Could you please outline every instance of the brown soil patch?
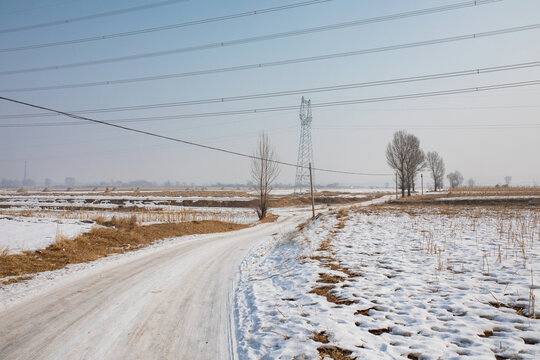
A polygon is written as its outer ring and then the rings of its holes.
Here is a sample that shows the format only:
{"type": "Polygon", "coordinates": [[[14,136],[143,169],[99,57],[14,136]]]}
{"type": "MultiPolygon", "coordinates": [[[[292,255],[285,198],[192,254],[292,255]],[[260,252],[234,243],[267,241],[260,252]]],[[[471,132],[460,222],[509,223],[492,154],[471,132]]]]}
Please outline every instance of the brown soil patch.
{"type": "Polygon", "coordinates": [[[350,305],[356,303],[356,301],[348,300],[344,300],[339,298],[330,292],[333,288],[334,290],[334,285],[329,285],[327,286],[323,286],[312,289],[310,292],[321,296],[324,296],[327,300],[328,301],[338,305],[350,305]]]}
{"type": "Polygon", "coordinates": [[[524,308],[524,307],[516,305],[509,305],[504,303],[498,302],[489,302],[489,306],[490,305],[496,308],[502,308],[500,307],[512,309],[519,315],[526,317],[529,317],[523,312],[524,308]]]}
{"type": "Polygon", "coordinates": [[[360,310],[357,310],[354,314],[354,315],[358,315],[369,316],[369,311],[371,310],[375,310],[374,306],[369,308],[360,310]]]}
{"type": "Polygon", "coordinates": [[[479,337],[486,338],[493,336],[493,334],[494,334],[492,330],[485,330],[482,334],[478,334],[479,337]]]}
{"type": "Polygon", "coordinates": [[[367,330],[372,334],[376,335],[380,335],[384,333],[388,333],[391,332],[392,329],[389,327],[386,328],[374,329],[367,330]]]}
{"type": "Polygon", "coordinates": [[[157,240],[187,235],[233,231],[248,227],[248,225],[244,225],[214,221],[198,221],[179,223],[166,223],[143,226],[136,225],[133,219],[121,218],[103,222],[107,227],[95,227],[89,232],[81,235],[72,240],[61,238],[46,248],[34,251],[26,251],[20,254],[0,255],[0,277],[15,276],[59,269],[69,264],[86,262],[95,260],[113,253],[122,253],[140,248],[157,240]]]}
{"type": "Polygon", "coordinates": [[[329,357],[335,360],[353,360],[357,358],[355,357],[351,357],[352,351],[340,348],[336,346],[322,346],[317,349],[319,353],[319,357],[320,359],[324,359],[325,357],[329,357]]]}

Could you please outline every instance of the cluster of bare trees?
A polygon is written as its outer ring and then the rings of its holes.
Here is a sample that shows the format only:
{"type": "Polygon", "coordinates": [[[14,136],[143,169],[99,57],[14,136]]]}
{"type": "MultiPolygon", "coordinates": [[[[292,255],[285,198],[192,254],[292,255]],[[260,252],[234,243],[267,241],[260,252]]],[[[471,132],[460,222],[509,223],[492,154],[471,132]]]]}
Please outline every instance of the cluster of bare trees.
{"type": "Polygon", "coordinates": [[[402,196],[405,196],[405,190],[407,190],[407,195],[410,196],[411,192],[411,188],[414,192],[415,179],[420,170],[424,167],[425,154],[420,148],[420,140],[415,136],[406,132],[407,131],[402,130],[395,133],[391,142],[388,144],[386,152],[386,157],[388,165],[396,171],[398,184],[402,192],[402,196]]]}
{"type": "Polygon", "coordinates": [[[447,177],[448,178],[450,187],[453,188],[459,187],[463,183],[464,179],[463,175],[457,170],[453,172],[448,174],[447,177]]]}
{"type": "Polygon", "coordinates": [[[427,169],[433,179],[435,192],[443,187],[445,169],[444,161],[441,156],[435,151],[425,153],[420,147],[420,141],[415,135],[409,134],[404,130],[394,133],[392,141],[387,146],[386,154],[387,164],[396,171],[398,185],[404,197],[406,190],[408,197],[415,188],[415,179],[420,171],[427,169]]]}

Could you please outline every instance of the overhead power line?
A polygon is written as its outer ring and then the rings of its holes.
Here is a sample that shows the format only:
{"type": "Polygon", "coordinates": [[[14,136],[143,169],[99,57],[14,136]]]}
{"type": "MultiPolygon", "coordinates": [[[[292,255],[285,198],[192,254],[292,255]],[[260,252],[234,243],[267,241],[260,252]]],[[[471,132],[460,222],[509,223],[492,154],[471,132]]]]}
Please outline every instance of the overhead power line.
{"type": "MultiPolygon", "coordinates": [[[[536,67],[540,66],[540,61],[529,62],[465,70],[432,74],[381,80],[321,87],[299,89],[235,96],[213,98],[175,102],[140,105],[82,110],[73,110],[68,112],[76,114],[88,114],[114,112],[176,107],[230,102],[266,98],[270,98],[303,94],[336,91],[406,83],[449,78],[483,74],[536,67]]],[[[55,113],[47,112],[45,113],[15,114],[9,115],[0,115],[0,119],[30,118],[37,117],[58,116],[55,113]]]]}
{"type": "MultiPolygon", "coordinates": [[[[124,56],[108,58],[79,62],[14,70],[0,72],[0,75],[7,75],[65,69],[94,65],[98,65],[119,62],[166,56],[204,50],[220,48],[251,43],[271,40],[315,33],[346,28],[384,21],[439,12],[444,11],[454,10],[457,6],[455,5],[427,9],[375,18],[354,21],[302,29],[239,39],[205,44],[173,49],[154,52],[142,53],[124,56]]],[[[465,3],[469,6],[474,6],[474,1],[465,3]]],[[[501,0],[489,0],[492,1],[503,1],[501,0]]]]}
{"type": "MultiPolygon", "coordinates": [[[[21,88],[1,89],[0,92],[22,92],[65,89],[98,86],[101,85],[113,85],[147,81],[151,81],[205,75],[219,73],[258,69],[265,67],[271,67],[310,62],[362,55],[380,52],[399,50],[403,49],[433,45],[443,43],[447,43],[493,36],[536,29],[540,29],[540,23],[530,25],[503,29],[485,32],[436,39],[410,43],[367,49],[308,57],[269,62],[244,65],[179,73],[162,75],[141,77],[93,82],[46,86],[21,88]]],[[[10,72],[0,72],[0,75],[6,75],[10,72]]]]}
{"type": "Polygon", "coordinates": [[[148,28],[137,30],[98,36],[62,41],[47,43],[22,46],[0,49],[0,52],[8,52],[35,49],[56,46],[73,44],[116,38],[144,34],[154,32],[186,27],[208,23],[216,22],[268,13],[282,11],[305,6],[329,2],[335,0],[310,0],[292,4],[250,11],[215,17],[192,21],[157,27],[148,28]]]}
{"type": "MultiPolygon", "coordinates": [[[[442,11],[443,7],[445,11],[455,9],[457,5],[434,8],[388,16],[329,25],[297,30],[252,37],[192,46],[168,50],[116,57],[88,61],[23,69],[0,72],[0,75],[11,75],[15,74],[55,70],[110,63],[134,60],[178,54],[238,45],[302,35],[345,28],[373,23],[386,20],[391,20],[399,18],[420,15],[442,11]]],[[[465,4],[474,6],[474,1],[465,4]]],[[[501,0],[491,0],[494,1],[503,1],[501,0]]]]}
{"type": "MultiPolygon", "coordinates": [[[[159,134],[128,127],[104,121],[89,118],[49,108],[4,97],[0,97],[1,100],[39,109],[53,112],[72,118],[108,126],[149,136],[163,139],[210,150],[256,160],[263,160],[275,163],[281,165],[293,167],[297,168],[298,166],[292,163],[263,158],[251,155],[216,147],[197,143],[159,134]]],[[[389,176],[394,174],[380,173],[367,173],[335,170],[320,168],[313,168],[313,170],[324,172],[344,174],[368,176],[389,176]]]]}
{"type": "Polygon", "coordinates": [[[458,125],[450,125],[446,126],[442,125],[434,126],[426,125],[428,126],[416,125],[392,125],[380,126],[376,125],[370,126],[329,126],[313,127],[313,130],[365,130],[396,129],[413,129],[422,130],[465,129],[519,129],[540,128],[540,123],[524,123],[522,124],[480,124],[458,125]]]}
{"type": "MultiPolygon", "coordinates": [[[[506,83],[475,87],[464,88],[426,92],[406,94],[382,97],[378,97],[319,103],[312,103],[312,108],[343,106],[359,104],[411,99],[470,93],[497,90],[520,87],[540,85],[540,79],[529,81],[506,83]]],[[[280,106],[273,107],[214,112],[186,114],[163,116],[149,117],[129,118],[110,120],[107,122],[112,124],[132,122],[139,122],[165,120],[175,120],[236,115],[255,114],[282,111],[297,110],[298,106],[280,106]]],[[[54,122],[56,123],[43,123],[23,124],[19,123],[13,124],[0,124],[0,127],[33,127],[74,125],[79,123],[54,122]]],[[[58,114],[65,115],[56,111],[54,111],[58,114]]],[[[79,115],[71,114],[75,116],[79,115]]]]}
{"type": "Polygon", "coordinates": [[[30,30],[47,27],[59,25],[69,24],[82,21],[91,20],[104,17],[123,14],[160,7],[186,1],[187,0],[166,0],[168,1],[163,1],[139,6],[128,8],[121,9],[89,15],[53,21],[42,23],[11,28],[5,29],[0,29],[0,34],[16,32],[26,30],[30,30]]]}

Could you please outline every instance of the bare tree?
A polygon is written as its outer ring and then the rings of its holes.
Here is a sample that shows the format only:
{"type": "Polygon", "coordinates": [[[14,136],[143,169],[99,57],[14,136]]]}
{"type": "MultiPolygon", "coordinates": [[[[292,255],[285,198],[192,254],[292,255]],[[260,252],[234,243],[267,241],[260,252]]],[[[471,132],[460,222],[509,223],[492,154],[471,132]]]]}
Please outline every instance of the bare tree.
{"type": "Polygon", "coordinates": [[[463,183],[464,179],[462,175],[459,171],[455,171],[453,172],[448,174],[447,177],[449,181],[450,185],[451,188],[455,188],[460,186],[463,183]]]}
{"type": "Polygon", "coordinates": [[[475,180],[473,178],[469,178],[468,181],[468,187],[472,188],[473,187],[475,186],[475,180]]]}
{"type": "Polygon", "coordinates": [[[277,162],[277,157],[267,135],[263,131],[259,137],[258,145],[253,155],[251,166],[251,177],[258,194],[258,198],[256,211],[260,221],[266,217],[269,206],[269,195],[272,189],[273,184],[279,174],[279,168],[277,162]]]}
{"type": "Polygon", "coordinates": [[[445,166],[442,158],[436,151],[432,151],[427,153],[425,163],[427,168],[431,174],[434,182],[434,192],[442,188],[444,179],[445,170],[445,166]]]}
{"type": "Polygon", "coordinates": [[[506,186],[509,186],[511,182],[512,178],[512,176],[505,176],[504,178],[506,186]]]}
{"type": "Polygon", "coordinates": [[[423,167],[425,157],[423,152],[420,148],[420,140],[415,136],[403,130],[395,132],[392,140],[387,147],[386,154],[387,164],[396,171],[398,178],[399,184],[398,184],[402,191],[402,196],[405,196],[405,192],[406,188],[409,196],[414,185],[414,180],[418,173],[423,167]]]}

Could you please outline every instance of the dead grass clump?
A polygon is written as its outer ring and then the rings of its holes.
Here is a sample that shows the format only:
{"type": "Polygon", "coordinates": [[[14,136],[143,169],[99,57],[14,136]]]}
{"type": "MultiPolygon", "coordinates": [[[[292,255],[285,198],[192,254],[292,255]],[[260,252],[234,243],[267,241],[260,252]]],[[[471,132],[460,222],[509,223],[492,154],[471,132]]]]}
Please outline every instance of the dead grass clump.
{"type": "Polygon", "coordinates": [[[187,223],[167,223],[139,226],[130,218],[111,220],[111,227],[94,227],[90,232],[82,234],[72,240],[61,237],[54,243],[44,249],[33,251],[26,251],[20,254],[0,255],[0,278],[11,276],[15,276],[59,269],[69,264],[92,261],[111,254],[120,253],[137,249],[156,240],[187,235],[224,232],[242,229],[247,227],[247,225],[220,222],[216,221],[195,221],[187,223]]]}
{"type": "Polygon", "coordinates": [[[329,238],[325,238],[320,244],[318,249],[316,250],[319,251],[325,251],[333,253],[333,252],[330,245],[331,243],[331,239],[329,238]]]}
{"type": "Polygon", "coordinates": [[[319,279],[316,281],[319,283],[331,283],[335,284],[344,281],[344,278],[340,276],[332,275],[331,275],[327,273],[319,273],[319,279]]]}
{"type": "Polygon", "coordinates": [[[103,226],[107,227],[111,227],[119,229],[129,229],[134,228],[137,224],[137,216],[133,215],[129,217],[120,217],[114,216],[109,220],[103,217],[99,217],[95,218],[96,223],[103,226]]]}
{"type": "Polygon", "coordinates": [[[329,339],[328,336],[325,331],[321,331],[321,332],[314,333],[313,338],[314,341],[322,343],[329,343],[329,339]]]}
{"type": "Polygon", "coordinates": [[[343,229],[345,226],[345,222],[342,220],[341,219],[335,227],[338,229],[343,229]]]}
{"type": "Polygon", "coordinates": [[[345,208],[341,208],[337,213],[336,218],[340,219],[344,217],[348,216],[348,209],[345,208]]]}
{"type": "Polygon", "coordinates": [[[333,359],[334,360],[353,360],[357,358],[355,357],[351,357],[352,351],[347,350],[336,346],[322,346],[317,349],[319,353],[319,358],[322,359],[329,357],[333,359]]]}
{"type": "Polygon", "coordinates": [[[489,302],[489,306],[490,305],[496,308],[504,308],[513,309],[516,313],[517,314],[521,316],[528,317],[525,313],[524,311],[524,307],[523,306],[515,305],[510,305],[500,302],[489,302]]]}
{"type": "Polygon", "coordinates": [[[264,219],[258,221],[259,225],[261,223],[271,223],[277,221],[277,220],[279,217],[280,216],[270,213],[268,213],[264,219]]]}
{"type": "Polygon", "coordinates": [[[311,293],[319,295],[325,297],[328,301],[338,305],[350,305],[356,303],[356,301],[351,300],[347,300],[341,299],[336,296],[330,292],[333,288],[334,290],[334,285],[330,285],[326,286],[323,286],[312,289],[310,292],[311,293]]]}
{"type": "Polygon", "coordinates": [[[9,284],[32,279],[32,276],[18,276],[20,277],[16,277],[5,280],[1,282],[4,285],[9,285],[9,284]]]}

